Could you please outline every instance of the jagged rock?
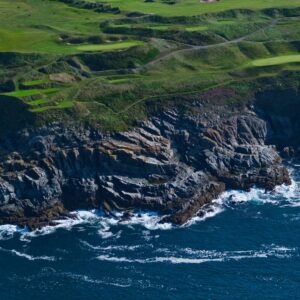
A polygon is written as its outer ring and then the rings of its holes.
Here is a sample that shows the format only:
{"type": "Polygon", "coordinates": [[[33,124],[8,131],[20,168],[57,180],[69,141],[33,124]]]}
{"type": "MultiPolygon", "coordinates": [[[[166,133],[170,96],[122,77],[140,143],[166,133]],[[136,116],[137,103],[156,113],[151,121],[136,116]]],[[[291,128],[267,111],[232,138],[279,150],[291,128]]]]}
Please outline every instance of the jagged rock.
{"type": "Polygon", "coordinates": [[[7,80],[5,81],[0,81],[0,91],[1,93],[10,92],[14,91],[16,88],[15,82],[12,80],[7,80]]]}
{"type": "Polygon", "coordinates": [[[104,135],[92,128],[64,126],[55,123],[43,128],[22,130],[1,144],[3,150],[10,154],[0,160],[1,173],[0,184],[0,223],[12,223],[36,227],[44,225],[74,209],[104,207],[109,214],[113,208],[128,210],[135,208],[157,210],[169,215],[162,220],[182,224],[196,214],[201,207],[214,199],[227,188],[248,189],[254,185],[272,190],[277,184],[290,183],[289,173],[282,165],[281,159],[274,147],[265,144],[268,132],[266,122],[252,112],[246,110],[233,113],[226,106],[206,109],[203,103],[194,103],[202,108],[199,113],[191,115],[179,113],[174,109],[152,117],[147,121],[141,122],[134,128],[126,132],[104,135]]]}

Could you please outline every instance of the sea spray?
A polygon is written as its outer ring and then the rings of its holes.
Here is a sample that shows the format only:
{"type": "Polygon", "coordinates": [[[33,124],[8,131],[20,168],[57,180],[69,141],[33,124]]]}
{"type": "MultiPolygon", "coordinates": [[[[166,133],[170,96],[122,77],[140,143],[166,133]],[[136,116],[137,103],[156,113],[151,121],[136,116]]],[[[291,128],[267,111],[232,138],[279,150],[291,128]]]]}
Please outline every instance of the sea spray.
{"type": "MultiPolygon", "coordinates": [[[[52,225],[46,226],[33,231],[13,225],[0,225],[0,240],[7,240],[12,239],[15,235],[19,236],[21,240],[27,242],[36,237],[52,234],[58,230],[70,230],[77,226],[86,224],[98,228],[98,234],[104,239],[115,237],[121,234],[119,230],[116,235],[111,232],[111,228],[126,226],[141,226],[148,230],[169,230],[179,228],[183,228],[191,226],[198,222],[201,222],[214,217],[228,209],[235,209],[248,202],[258,205],[268,204],[281,206],[300,207],[300,193],[297,181],[293,180],[290,186],[282,185],[275,188],[274,191],[266,191],[262,189],[252,188],[249,192],[232,190],[226,191],[211,203],[206,205],[199,210],[195,217],[191,218],[188,222],[181,226],[176,226],[170,223],[160,223],[163,216],[157,213],[148,211],[135,210],[129,219],[122,221],[123,212],[115,211],[112,216],[107,216],[100,210],[89,210],[91,211],[80,210],[72,212],[70,217],[54,221],[52,225]]],[[[293,174],[293,169],[290,173],[293,174]]]]}

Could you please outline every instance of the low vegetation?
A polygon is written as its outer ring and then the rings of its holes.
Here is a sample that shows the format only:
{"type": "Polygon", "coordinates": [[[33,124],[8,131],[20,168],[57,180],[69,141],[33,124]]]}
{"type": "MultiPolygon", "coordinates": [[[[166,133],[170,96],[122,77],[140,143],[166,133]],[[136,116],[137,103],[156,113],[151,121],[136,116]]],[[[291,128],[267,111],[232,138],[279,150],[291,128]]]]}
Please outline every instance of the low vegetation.
{"type": "Polygon", "coordinates": [[[288,77],[292,83],[296,82],[300,71],[300,5],[298,0],[243,1],[233,0],[222,0],[210,3],[204,3],[194,0],[165,1],[121,0],[14,0],[1,0],[0,5],[0,101],[9,99],[23,105],[19,112],[26,111],[26,119],[42,122],[52,120],[71,120],[94,123],[105,130],[122,130],[133,124],[138,119],[146,118],[150,111],[163,107],[183,103],[180,99],[188,99],[210,90],[226,88],[234,90],[236,97],[227,101],[242,102],[246,95],[264,87],[265,79],[283,83],[288,77]]]}
{"type": "Polygon", "coordinates": [[[254,60],[252,63],[255,66],[269,66],[285,64],[292,63],[300,62],[300,54],[295,54],[297,55],[284,55],[267,58],[254,60]]]}

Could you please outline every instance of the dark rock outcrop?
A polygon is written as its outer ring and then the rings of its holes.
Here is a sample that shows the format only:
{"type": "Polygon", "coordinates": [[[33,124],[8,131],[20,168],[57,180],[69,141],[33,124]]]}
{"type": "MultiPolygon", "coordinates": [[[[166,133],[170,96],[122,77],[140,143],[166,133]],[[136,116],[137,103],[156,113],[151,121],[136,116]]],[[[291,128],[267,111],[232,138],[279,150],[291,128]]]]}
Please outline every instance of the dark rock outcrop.
{"type": "Polygon", "coordinates": [[[2,93],[11,92],[15,90],[16,88],[15,82],[14,81],[10,79],[11,80],[0,80],[0,92],[2,93]]]}
{"type": "Polygon", "coordinates": [[[202,103],[195,103],[199,112],[192,114],[181,114],[174,109],[152,117],[147,121],[142,122],[130,131],[108,135],[104,135],[92,128],[65,126],[61,124],[53,124],[39,129],[19,131],[16,135],[1,142],[2,152],[7,154],[1,157],[0,190],[0,223],[12,223],[34,227],[42,226],[61,216],[67,215],[69,211],[82,208],[97,208],[101,206],[108,212],[115,208],[123,210],[138,208],[156,210],[168,215],[164,219],[181,225],[194,215],[205,204],[209,203],[227,188],[242,189],[248,190],[253,185],[272,190],[277,184],[290,183],[289,173],[282,165],[281,159],[274,147],[265,144],[268,124],[251,111],[245,110],[235,112],[224,106],[207,107],[202,103]]]}
{"type": "Polygon", "coordinates": [[[289,157],[300,154],[300,120],[299,116],[300,112],[300,95],[298,89],[291,89],[287,90],[278,90],[259,93],[256,95],[257,101],[256,109],[259,116],[267,121],[268,127],[267,142],[271,144],[276,144],[285,157],[289,157]]]}

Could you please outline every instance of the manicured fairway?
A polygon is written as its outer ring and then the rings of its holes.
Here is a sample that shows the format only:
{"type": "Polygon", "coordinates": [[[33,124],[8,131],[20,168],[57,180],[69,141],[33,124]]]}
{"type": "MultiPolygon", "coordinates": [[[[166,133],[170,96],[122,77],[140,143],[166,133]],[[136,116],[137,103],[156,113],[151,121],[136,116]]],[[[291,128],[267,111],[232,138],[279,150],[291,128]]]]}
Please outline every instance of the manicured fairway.
{"type": "Polygon", "coordinates": [[[16,97],[24,97],[37,95],[42,94],[49,94],[54,93],[60,90],[57,88],[50,88],[48,89],[44,89],[46,90],[40,89],[34,89],[26,90],[22,90],[6,93],[4,94],[6,95],[16,97]]]}
{"type": "Polygon", "coordinates": [[[0,88],[2,95],[16,97],[28,105],[27,109],[35,113],[43,113],[49,120],[64,117],[94,122],[106,130],[123,130],[147,116],[149,107],[159,107],[184,95],[190,95],[228,86],[235,88],[239,83],[247,89],[252,89],[251,80],[267,77],[281,76],[282,72],[300,72],[300,55],[299,51],[300,31],[300,0],[221,0],[209,3],[199,0],[84,0],[0,0],[0,88]],[[115,13],[106,13],[83,4],[87,2],[104,2],[120,9],[115,13]],[[264,8],[278,8],[275,13],[264,8]],[[64,79],[60,82],[52,79],[57,77],[64,79]],[[265,67],[279,64],[280,67],[265,67]]]}
{"type": "Polygon", "coordinates": [[[298,55],[290,55],[278,56],[269,58],[261,59],[254,60],[252,63],[253,65],[258,67],[265,66],[279,65],[282,64],[291,63],[300,62],[300,54],[296,54],[298,55]]]}
{"type": "Polygon", "coordinates": [[[40,100],[36,100],[28,102],[29,105],[32,106],[36,106],[48,103],[49,101],[46,99],[38,99],[40,100]]]}
{"type": "Polygon", "coordinates": [[[76,49],[59,41],[60,34],[81,34],[85,35],[100,34],[99,23],[107,19],[110,20],[118,16],[105,13],[98,13],[92,10],[75,9],[65,4],[58,1],[43,0],[0,0],[0,52],[12,52],[66,54],[76,53],[76,49]]]}
{"type": "Polygon", "coordinates": [[[192,32],[193,31],[201,31],[206,30],[209,28],[206,26],[182,26],[174,24],[175,25],[166,25],[148,26],[148,28],[149,28],[157,30],[184,30],[192,32]]]}
{"type": "Polygon", "coordinates": [[[185,27],[185,30],[190,32],[199,31],[207,30],[209,28],[206,26],[188,26],[190,27],[185,27]]]}
{"type": "Polygon", "coordinates": [[[42,79],[38,79],[40,80],[35,80],[23,82],[22,84],[27,87],[38,85],[42,84],[46,82],[46,80],[42,79]]]}
{"type": "Polygon", "coordinates": [[[64,100],[56,105],[50,106],[46,106],[32,109],[29,111],[36,113],[44,112],[48,110],[58,109],[62,109],[71,108],[73,106],[73,102],[68,100],[64,100]]]}
{"type": "Polygon", "coordinates": [[[142,41],[124,41],[126,42],[122,42],[103,44],[91,44],[81,45],[77,47],[77,50],[82,51],[104,51],[119,50],[129,48],[135,46],[142,45],[145,43],[142,41]]]}
{"type": "Polygon", "coordinates": [[[206,26],[198,26],[200,25],[194,26],[190,26],[192,25],[187,26],[175,24],[166,24],[156,25],[144,23],[140,24],[121,24],[113,25],[113,27],[120,28],[129,28],[127,29],[134,28],[145,28],[149,29],[165,31],[166,30],[180,30],[184,31],[184,30],[192,32],[193,31],[201,31],[206,30],[209,28],[206,26]]]}
{"type": "MultiPolygon", "coordinates": [[[[161,15],[184,16],[189,16],[202,14],[204,13],[215,12],[233,9],[260,9],[278,7],[295,7],[299,6],[299,0],[222,0],[212,3],[202,3],[198,0],[182,0],[172,5],[165,4],[161,1],[150,2],[146,2],[142,0],[96,0],[96,1],[109,3],[120,8],[121,9],[127,11],[139,11],[145,13],[152,13],[161,15]]],[[[90,1],[95,2],[95,0],[90,1]]]]}

